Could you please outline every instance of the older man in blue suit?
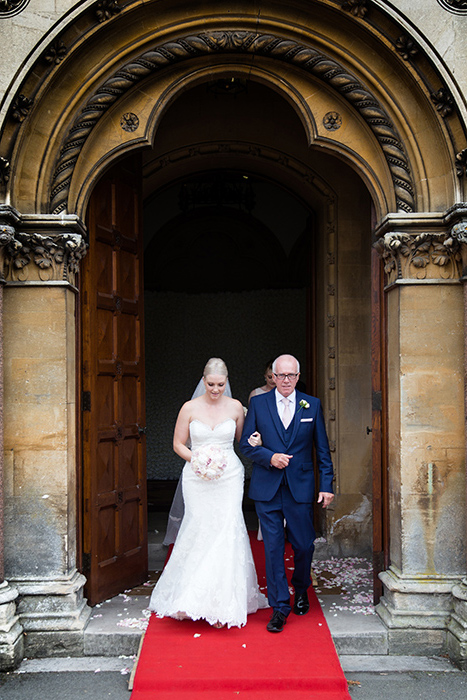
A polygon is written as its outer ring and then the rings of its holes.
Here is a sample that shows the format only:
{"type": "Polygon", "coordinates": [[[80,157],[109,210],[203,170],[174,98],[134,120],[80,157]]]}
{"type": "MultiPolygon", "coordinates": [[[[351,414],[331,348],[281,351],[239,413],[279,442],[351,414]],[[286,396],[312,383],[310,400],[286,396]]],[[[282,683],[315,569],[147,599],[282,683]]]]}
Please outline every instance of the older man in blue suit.
{"type": "Polygon", "coordinates": [[[276,381],[276,389],[251,399],[240,444],[242,451],[254,461],[249,496],[254,500],[264,540],[268,597],[273,613],[267,627],[269,632],[282,632],[291,609],[289,589],[285,571],[284,552],[285,545],[283,522],[287,521],[287,534],[294,551],[294,570],[292,581],[295,591],[294,614],[304,615],[309,611],[308,588],[311,584],[310,571],[314,547],[313,506],[315,483],[313,467],[313,443],[315,447],[320,484],[317,502],[326,507],[333,501],[333,468],[320,400],[295,390],[300,372],[299,360],[290,355],[280,355],[273,364],[273,371],[276,381]],[[249,438],[254,433],[260,433],[262,444],[253,447],[249,438]]]}

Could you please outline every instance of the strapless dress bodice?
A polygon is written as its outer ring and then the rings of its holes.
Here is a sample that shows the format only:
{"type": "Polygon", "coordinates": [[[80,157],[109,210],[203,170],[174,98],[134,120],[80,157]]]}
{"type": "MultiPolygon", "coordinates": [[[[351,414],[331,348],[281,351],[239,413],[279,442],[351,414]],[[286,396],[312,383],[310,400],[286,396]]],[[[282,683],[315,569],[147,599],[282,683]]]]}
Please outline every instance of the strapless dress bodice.
{"type": "Polygon", "coordinates": [[[191,442],[191,449],[194,450],[204,445],[215,445],[223,449],[233,449],[233,443],[236,427],[235,419],[229,418],[215,425],[213,429],[207,424],[197,419],[192,420],[189,426],[191,442]]]}

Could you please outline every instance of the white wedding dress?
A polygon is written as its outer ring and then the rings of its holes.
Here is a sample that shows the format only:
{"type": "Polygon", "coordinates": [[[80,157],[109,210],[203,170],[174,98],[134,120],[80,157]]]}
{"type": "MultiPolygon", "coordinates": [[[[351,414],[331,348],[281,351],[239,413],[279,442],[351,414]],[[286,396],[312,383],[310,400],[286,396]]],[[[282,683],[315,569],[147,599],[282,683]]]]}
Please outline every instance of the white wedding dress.
{"type": "Polygon", "coordinates": [[[211,624],[222,623],[229,627],[245,625],[247,615],[268,606],[265,596],[259,591],[252,553],[242,511],[244,469],[233,448],[236,423],[231,417],[212,428],[195,418],[190,424],[191,449],[195,450],[204,445],[214,445],[220,447],[227,456],[227,467],[219,479],[209,481],[201,478],[194,473],[189,462],[184,465],[182,483],[185,511],[181,526],[170,558],[152,594],[149,607],[159,617],[204,619],[211,624]]]}

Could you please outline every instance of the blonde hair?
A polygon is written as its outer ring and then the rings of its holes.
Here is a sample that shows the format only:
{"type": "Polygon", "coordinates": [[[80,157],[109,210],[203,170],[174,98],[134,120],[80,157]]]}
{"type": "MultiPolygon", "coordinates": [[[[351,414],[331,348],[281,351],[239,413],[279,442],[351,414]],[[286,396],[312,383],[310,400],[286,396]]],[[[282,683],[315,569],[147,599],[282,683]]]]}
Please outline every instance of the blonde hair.
{"type": "Polygon", "coordinates": [[[203,373],[203,377],[207,377],[209,375],[221,375],[227,377],[228,373],[227,367],[224,361],[220,358],[213,357],[209,359],[205,366],[203,373]]]}

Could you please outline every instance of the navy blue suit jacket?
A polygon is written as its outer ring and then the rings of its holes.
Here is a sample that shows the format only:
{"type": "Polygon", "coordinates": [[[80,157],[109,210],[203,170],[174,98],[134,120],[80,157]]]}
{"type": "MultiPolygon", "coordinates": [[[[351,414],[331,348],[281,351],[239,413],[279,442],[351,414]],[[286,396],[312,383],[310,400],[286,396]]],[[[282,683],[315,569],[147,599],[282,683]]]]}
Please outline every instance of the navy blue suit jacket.
{"type": "Polygon", "coordinates": [[[288,485],[295,500],[300,503],[313,502],[315,484],[312,446],[314,442],[319,473],[319,491],[333,493],[333,467],[320,399],[296,391],[296,408],[293,420],[289,429],[290,435],[287,443],[282,423],[278,414],[274,389],[264,394],[252,398],[249,407],[240,443],[240,447],[243,453],[253,460],[253,470],[250,484],[249,495],[253,500],[270,501],[276,493],[283,478],[283,470],[271,466],[270,461],[274,453],[285,453],[293,456],[285,470],[288,485]],[[251,447],[248,442],[249,436],[256,431],[261,432],[262,446],[251,447]],[[301,399],[309,403],[309,408],[303,408],[299,406],[301,399]]]}

